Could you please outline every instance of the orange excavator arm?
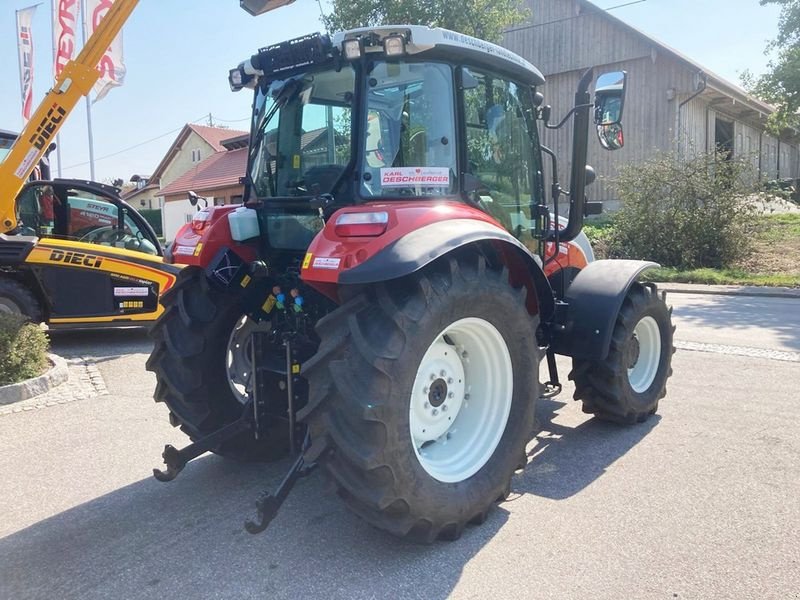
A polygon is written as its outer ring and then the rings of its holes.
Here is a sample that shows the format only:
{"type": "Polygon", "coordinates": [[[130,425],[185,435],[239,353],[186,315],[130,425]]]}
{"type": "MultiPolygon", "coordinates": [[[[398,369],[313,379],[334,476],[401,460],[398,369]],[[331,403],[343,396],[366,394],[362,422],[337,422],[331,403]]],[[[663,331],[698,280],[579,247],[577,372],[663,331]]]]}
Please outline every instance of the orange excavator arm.
{"type": "Polygon", "coordinates": [[[15,202],[20,190],[45,153],[66,119],[82,97],[88,95],[101,74],[95,69],[106,50],[120,31],[137,4],[139,0],[116,0],[75,59],[67,63],[54,85],[41,102],[0,166],[0,233],[7,233],[17,226],[15,202]]]}

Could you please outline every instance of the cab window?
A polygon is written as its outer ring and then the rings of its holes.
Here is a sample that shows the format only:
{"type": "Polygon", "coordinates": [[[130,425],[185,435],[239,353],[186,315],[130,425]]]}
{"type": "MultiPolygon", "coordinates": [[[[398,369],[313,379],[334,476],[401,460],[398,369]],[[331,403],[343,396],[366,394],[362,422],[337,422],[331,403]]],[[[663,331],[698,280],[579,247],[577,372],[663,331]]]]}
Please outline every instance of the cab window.
{"type": "Polygon", "coordinates": [[[463,94],[468,160],[467,171],[480,182],[479,200],[484,209],[502,223],[506,229],[527,245],[534,243],[531,233],[531,206],[540,194],[541,179],[531,90],[500,77],[475,70],[463,69],[462,74],[465,88],[463,94]]]}
{"type": "Polygon", "coordinates": [[[147,235],[127,213],[125,208],[116,205],[90,192],[83,190],[67,190],[66,209],[65,237],[74,240],[139,251],[149,254],[157,254],[156,248],[147,235]]]}

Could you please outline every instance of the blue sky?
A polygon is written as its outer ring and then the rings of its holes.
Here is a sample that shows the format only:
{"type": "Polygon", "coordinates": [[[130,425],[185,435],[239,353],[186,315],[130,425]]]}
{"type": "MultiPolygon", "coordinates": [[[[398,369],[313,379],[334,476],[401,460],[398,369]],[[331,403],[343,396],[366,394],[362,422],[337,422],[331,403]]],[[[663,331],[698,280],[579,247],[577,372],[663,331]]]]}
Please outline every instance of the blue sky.
{"type": "MultiPolygon", "coordinates": [[[[251,96],[249,92],[231,93],[227,83],[227,71],[256,51],[259,47],[322,29],[317,0],[298,0],[292,5],[254,19],[239,8],[237,0],[141,0],[125,29],[124,50],[128,73],[125,86],[113,90],[92,108],[97,179],[128,178],[134,173],[151,174],[184,122],[204,123],[209,112],[217,123],[246,130],[251,96]],[[164,136],[113,157],[101,158],[160,136],[164,136]]],[[[717,74],[735,82],[743,69],[762,72],[768,62],[763,53],[767,41],[776,35],[777,8],[760,6],[757,0],[650,0],[611,11],[614,15],[685,54],[717,74]]],[[[14,10],[33,4],[33,0],[0,0],[0,90],[0,128],[18,131],[22,125],[16,52],[14,10]]],[[[85,105],[81,103],[62,130],[63,176],[89,178],[85,105]]],[[[34,106],[40,101],[52,82],[50,4],[48,0],[39,6],[33,26],[36,46],[34,106]]],[[[593,0],[601,8],[622,4],[629,0],[593,0]]]]}

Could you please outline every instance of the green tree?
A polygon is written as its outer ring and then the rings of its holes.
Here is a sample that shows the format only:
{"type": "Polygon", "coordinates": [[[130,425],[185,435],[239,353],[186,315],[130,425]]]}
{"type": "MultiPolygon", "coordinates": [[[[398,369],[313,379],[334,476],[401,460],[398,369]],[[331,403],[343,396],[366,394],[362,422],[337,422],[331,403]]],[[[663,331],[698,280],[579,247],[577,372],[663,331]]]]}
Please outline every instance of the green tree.
{"type": "Polygon", "coordinates": [[[758,77],[746,71],[742,77],[743,83],[753,94],[778,107],[778,111],[770,117],[770,129],[776,133],[788,127],[800,127],[800,0],[759,0],[762,6],[772,4],[780,6],[781,12],[778,23],[778,36],[767,46],[767,52],[775,52],[774,57],[768,65],[768,72],[758,77]]]}
{"type": "Polygon", "coordinates": [[[528,17],[528,11],[522,8],[520,0],[391,0],[387,2],[376,2],[372,0],[331,0],[331,13],[323,18],[324,24],[329,31],[337,31],[358,27],[386,24],[419,24],[446,28],[493,42],[500,42],[504,30],[528,17]]]}

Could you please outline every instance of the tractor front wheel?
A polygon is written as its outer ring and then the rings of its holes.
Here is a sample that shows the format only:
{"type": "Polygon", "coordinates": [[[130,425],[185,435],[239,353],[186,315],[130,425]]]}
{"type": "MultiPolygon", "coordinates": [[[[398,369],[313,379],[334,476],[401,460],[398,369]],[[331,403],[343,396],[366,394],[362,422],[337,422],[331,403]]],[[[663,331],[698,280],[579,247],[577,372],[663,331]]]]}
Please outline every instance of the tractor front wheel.
{"type": "Polygon", "coordinates": [[[298,416],[308,423],[314,447],[326,449],[318,458],[349,508],[374,526],[418,542],[458,538],[467,522],[482,522],[495,502],[507,496],[513,472],[524,464],[526,444],[532,434],[540,355],[535,335],[539,320],[525,309],[525,290],[511,288],[505,270],[488,266],[483,256],[473,254],[442,260],[405,279],[377,285],[356,296],[319,322],[320,350],[302,369],[310,384],[309,404],[298,416]]]}
{"type": "Polygon", "coordinates": [[[634,283],[629,292],[617,317],[607,358],[601,361],[573,359],[573,370],[568,377],[575,382],[574,400],[582,400],[584,412],[592,414],[601,419],[622,424],[630,424],[644,421],[657,410],[659,401],[666,393],[666,381],[672,373],[671,361],[674,351],[671,312],[654,284],[634,283]]]}

